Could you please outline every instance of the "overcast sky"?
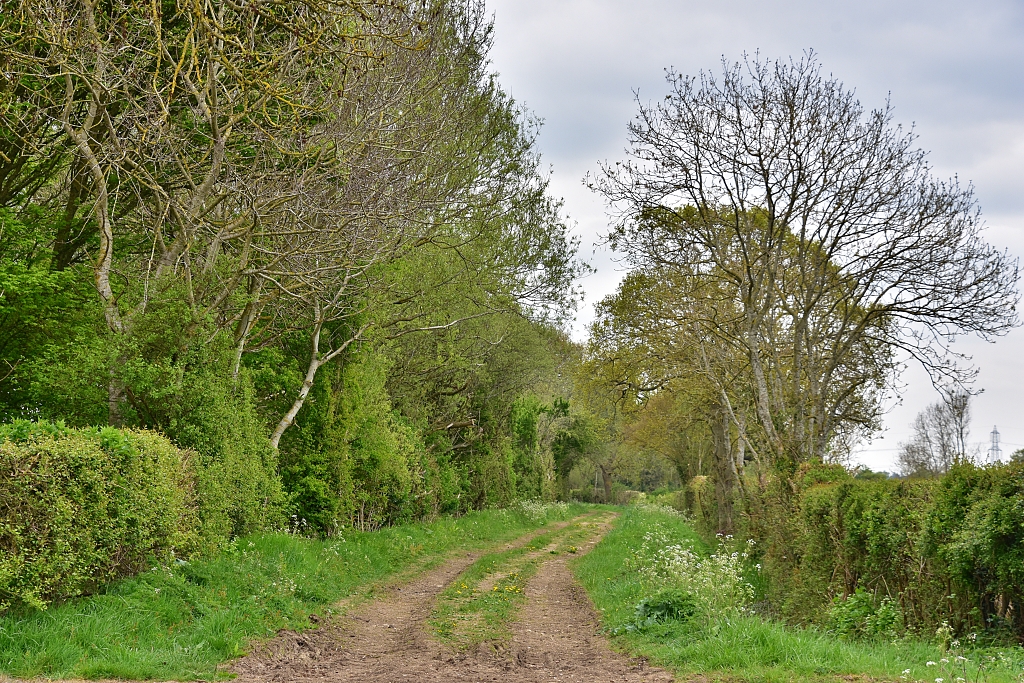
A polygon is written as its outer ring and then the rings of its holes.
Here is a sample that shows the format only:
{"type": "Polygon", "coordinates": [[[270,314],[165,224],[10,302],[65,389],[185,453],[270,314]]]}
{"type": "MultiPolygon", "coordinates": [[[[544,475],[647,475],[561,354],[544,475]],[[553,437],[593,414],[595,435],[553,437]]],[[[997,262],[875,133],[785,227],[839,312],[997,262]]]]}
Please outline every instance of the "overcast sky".
{"type": "MultiPolygon", "coordinates": [[[[845,2],[704,0],[700,2],[661,0],[486,0],[497,26],[492,60],[503,86],[544,121],[539,148],[552,170],[552,191],[565,199],[566,214],[574,222],[596,273],[584,282],[588,299],[579,314],[577,338],[593,315],[593,303],[614,290],[623,271],[595,242],[608,223],[603,201],[584,188],[580,179],[601,160],[623,159],[627,124],[636,111],[635,90],[645,103],[667,93],[663,70],[670,67],[684,74],[720,70],[721,59],[738,60],[745,51],[769,58],[797,56],[813,48],[824,68],[855,90],[866,108],[880,107],[889,95],[899,123],[914,125],[938,175],[973,182],[988,226],[988,241],[1019,256],[1024,252],[1024,0],[924,1],[897,0],[845,2]]],[[[985,450],[993,424],[1001,431],[1004,457],[1024,444],[1024,424],[1020,410],[1024,396],[1024,330],[1019,329],[993,344],[966,338],[956,348],[972,355],[981,372],[976,388],[985,390],[974,402],[972,440],[985,450]]],[[[923,370],[909,367],[885,420],[886,431],[863,449],[857,459],[875,469],[893,469],[896,446],[910,435],[909,424],[917,413],[938,398],[923,370]]]]}

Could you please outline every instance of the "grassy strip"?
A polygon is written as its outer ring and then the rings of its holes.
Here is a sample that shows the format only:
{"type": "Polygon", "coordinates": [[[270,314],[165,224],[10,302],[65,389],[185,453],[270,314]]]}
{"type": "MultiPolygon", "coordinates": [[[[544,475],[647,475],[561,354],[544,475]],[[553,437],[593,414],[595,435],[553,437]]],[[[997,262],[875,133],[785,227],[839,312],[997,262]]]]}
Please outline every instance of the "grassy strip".
{"type": "Polygon", "coordinates": [[[468,650],[484,642],[504,642],[511,638],[510,626],[525,600],[523,589],[545,557],[537,552],[552,545],[558,544],[551,554],[562,552],[576,553],[578,544],[593,532],[586,527],[587,514],[565,528],[538,536],[522,547],[484,555],[469,567],[439,595],[429,622],[435,634],[443,643],[460,650],[468,650]],[[491,577],[495,579],[490,589],[480,589],[481,584],[491,577]]]}
{"type": "MultiPolygon", "coordinates": [[[[896,641],[848,641],[820,631],[790,627],[755,616],[735,616],[728,618],[664,622],[637,632],[627,632],[616,637],[616,643],[632,654],[644,656],[682,676],[702,674],[717,678],[772,683],[833,680],[842,675],[865,675],[882,679],[955,683],[959,675],[971,682],[1006,683],[1023,681],[1024,652],[1019,648],[1003,648],[997,651],[968,652],[968,659],[987,663],[983,672],[974,667],[958,671],[954,655],[945,656],[937,645],[913,638],[896,641]],[[942,663],[944,657],[953,661],[942,663]]],[[[667,532],[672,539],[706,551],[706,545],[677,517],[645,508],[629,508],[619,519],[615,527],[591,552],[573,563],[573,570],[600,611],[603,625],[610,633],[625,626],[633,618],[635,605],[648,594],[637,573],[625,570],[625,562],[642,543],[644,534],[657,528],[667,532]]]]}
{"type": "MultiPolygon", "coordinates": [[[[0,673],[18,677],[190,680],[224,678],[217,665],[245,653],[252,639],[271,637],[281,628],[309,628],[311,613],[328,614],[339,599],[363,591],[416,563],[435,563],[450,550],[487,546],[514,538],[549,521],[547,517],[486,510],[463,517],[366,533],[347,531],[339,538],[319,542],[285,534],[268,534],[238,539],[219,555],[190,563],[158,568],[133,578],[109,585],[104,593],[51,607],[45,612],[0,616],[0,673]]],[[[560,516],[567,518],[582,511],[580,507],[560,516]]],[[[559,515],[557,508],[547,514],[559,515]]]]}

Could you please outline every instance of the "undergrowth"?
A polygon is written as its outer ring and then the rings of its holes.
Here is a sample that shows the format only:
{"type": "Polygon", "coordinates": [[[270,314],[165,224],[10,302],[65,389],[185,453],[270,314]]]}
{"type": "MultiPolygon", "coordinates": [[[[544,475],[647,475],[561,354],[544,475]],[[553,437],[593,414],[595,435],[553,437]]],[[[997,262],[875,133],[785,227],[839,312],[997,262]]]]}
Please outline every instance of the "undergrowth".
{"type": "Polygon", "coordinates": [[[335,539],[317,541],[287,534],[267,534],[238,538],[219,555],[189,563],[173,562],[133,578],[109,584],[101,594],[55,605],[44,611],[25,610],[0,616],[0,673],[17,677],[195,680],[227,677],[218,665],[245,653],[252,639],[272,637],[279,629],[309,629],[311,614],[327,615],[340,598],[373,590],[373,585],[418,562],[430,565],[451,550],[478,547],[511,539],[552,519],[561,519],[583,510],[575,505],[573,509],[552,508],[542,516],[515,515],[496,510],[473,513],[458,519],[444,518],[429,524],[416,524],[363,533],[347,530],[335,539]]]}
{"type": "MultiPolygon", "coordinates": [[[[629,508],[594,550],[572,564],[574,571],[601,614],[602,624],[620,647],[674,671],[679,675],[700,674],[714,678],[775,683],[832,679],[845,675],[866,675],[882,679],[939,683],[1022,683],[1024,652],[1019,648],[979,649],[958,654],[945,650],[945,644],[917,638],[895,639],[882,638],[843,639],[830,632],[790,627],[754,613],[748,608],[718,610],[707,596],[692,596],[684,589],[697,585],[693,580],[672,600],[666,599],[666,583],[650,581],[657,568],[642,571],[644,562],[656,563],[658,557],[643,558],[643,550],[653,537],[687,561],[675,568],[680,570],[702,566],[695,557],[710,558],[712,552],[682,518],[666,510],[640,506],[629,508]],[[951,675],[955,655],[964,658],[956,664],[962,673],[951,675]]],[[[712,562],[704,566],[715,569],[722,563],[712,562]]]]}

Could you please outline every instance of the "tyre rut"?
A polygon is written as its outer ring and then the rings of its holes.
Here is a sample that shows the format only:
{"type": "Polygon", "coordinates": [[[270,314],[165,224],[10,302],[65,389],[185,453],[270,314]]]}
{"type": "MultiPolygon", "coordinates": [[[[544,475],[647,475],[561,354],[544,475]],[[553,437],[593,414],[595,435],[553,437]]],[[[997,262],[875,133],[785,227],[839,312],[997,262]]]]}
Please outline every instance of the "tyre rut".
{"type": "MultiPolygon", "coordinates": [[[[284,632],[252,654],[236,662],[230,670],[238,675],[238,681],[326,681],[330,683],[353,681],[372,683],[478,681],[521,681],[525,683],[559,681],[581,681],[638,683],[642,681],[672,681],[672,676],[659,669],[652,669],[613,650],[601,634],[597,617],[583,589],[575,582],[563,553],[546,557],[526,586],[526,602],[512,627],[512,637],[509,643],[484,643],[474,651],[456,653],[429,636],[427,623],[437,596],[483,553],[455,557],[376,601],[357,607],[350,614],[303,633],[284,632]]],[[[558,525],[553,524],[518,539],[510,548],[523,546],[537,536],[564,527],[580,518],[558,525]]],[[[580,552],[593,548],[610,524],[606,518],[580,552]]]]}

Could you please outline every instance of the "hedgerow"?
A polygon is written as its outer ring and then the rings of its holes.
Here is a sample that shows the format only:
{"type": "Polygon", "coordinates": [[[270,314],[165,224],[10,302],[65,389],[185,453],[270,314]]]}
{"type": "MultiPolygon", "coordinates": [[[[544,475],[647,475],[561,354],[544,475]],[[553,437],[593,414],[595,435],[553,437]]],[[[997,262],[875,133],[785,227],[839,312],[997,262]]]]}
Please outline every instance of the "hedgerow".
{"type": "Polygon", "coordinates": [[[959,464],[939,479],[861,481],[848,476],[802,485],[791,503],[796,512],[785,519],[780,515],[768,537],[765,565],[770,577],[772,602],[780,612],[795,622],[840,622],[856,611],[863,623],[845,625],[844,630],[870,630],[874,611],[898,606],[899,616],[886,616],[887,623],[902,623],[904,629],[932,634],[945,622],[957,633],[988,630],[1024,635],[1024,462],[985,466],[959,464]],[[849,599],[858,601],[857,611],[843,603],[849,599]]]}
{"type": "Polygon", "coordinates": [[[139,571],[154,563],[190,556],[200,547],[202,537],[195,494],[195,474],[188,452],[177,449],[165,438],[152,432],[106,428],[69,429],[58,423],[18,421],[0,426],[0,613],[13,606],[44,608],[52,601],[93,591],[104,582],[139,571]]]}

